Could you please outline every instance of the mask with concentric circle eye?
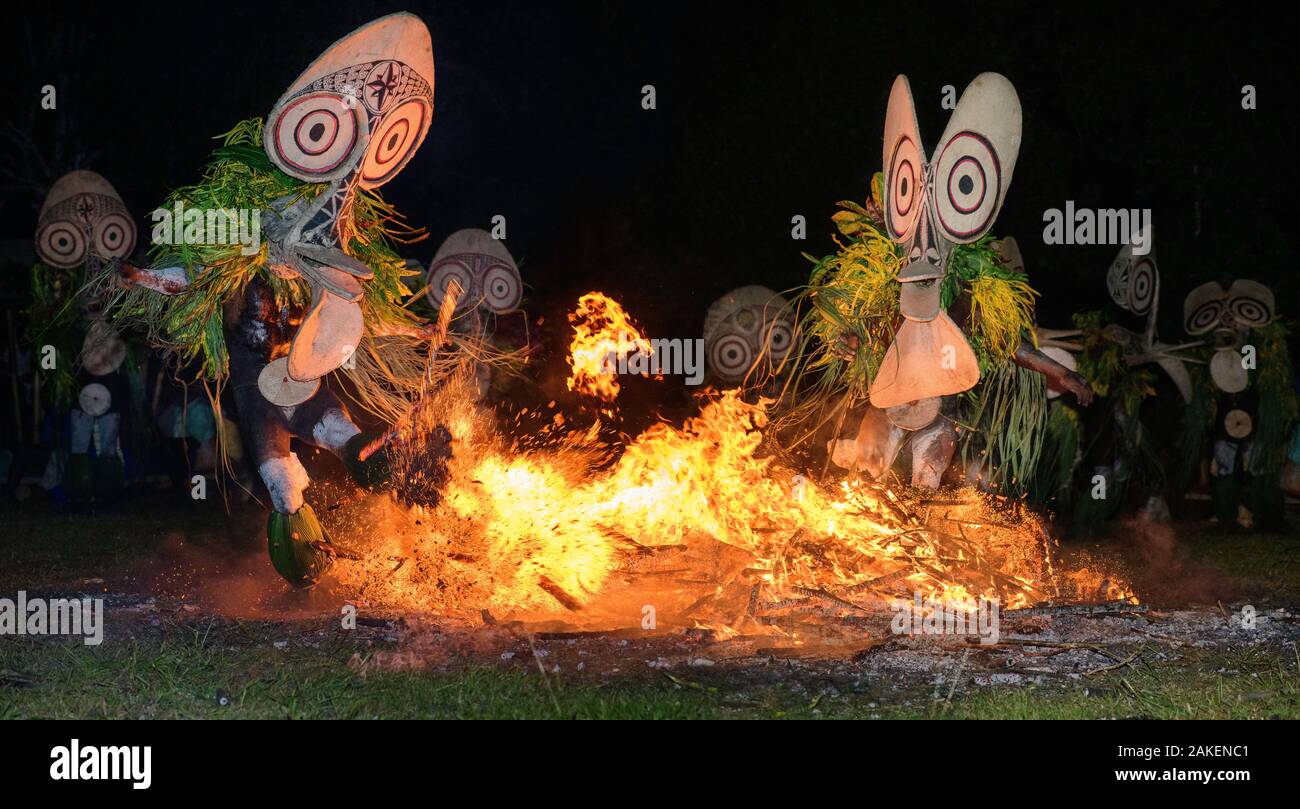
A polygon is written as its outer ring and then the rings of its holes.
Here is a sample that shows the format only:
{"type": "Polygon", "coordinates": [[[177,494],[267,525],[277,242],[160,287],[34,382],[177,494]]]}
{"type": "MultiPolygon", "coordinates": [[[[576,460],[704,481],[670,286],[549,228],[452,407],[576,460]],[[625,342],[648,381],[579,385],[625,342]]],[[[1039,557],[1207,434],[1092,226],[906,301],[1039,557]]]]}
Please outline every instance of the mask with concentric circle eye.
{"type": "Polygon", "coordinates": [[[134,249],[137,233],[135,224],[117,192],[106,179],[94,172],[79,170],[64,175],[53,185],[44,202],[39,216],[35,241],[38,255],[48,265],[65,269],[79,266],[93,256],[104,260],[126,257],[134,249]]]}
{"type": "Polygon", "coordinates": [[[109,259],[126,257],[134,247],[136,233],[134,221],[123,211],[107,213],[92,227],[92,248],[97,255],[109,259]]]}
{"type": "Polygon", "coordinates": [[[925,260],[947,257],[941,242],[972,243],[988,232],[1001,208],[1011,181],[1021,139],[1022,116],[1018,97],[1011,83],[998,73],[982,73],[967,86],[950,119],[931,162],[927,161],[921,140],[908,78],[898,75],[891,90],[887,109],[883,145],[885,222],[891,238],[910,254],[919,245],[925,260]],[[932,247],[938,256],[928,255],[932,247]]]}
{"type": "Polygon", "coordinates": [[[705,357],[709,368],[715,378],[723,385],[760,384],[781,365],[792,349],[795,338],[794,315],[787,301],[772,290],[761,286],[747,286],[731,291],[713,303],[706,314],[704,327],[705,357]]]}
{"type": "Polygon", "coordinates": [[[46,221],[39,226],[36,236],[37,252],[43,261],[50,266],[66,269],[82,265],[87,255],[88,240],[85,230],[72,220],[59,218],[46,221]]]}
{"type": "MultiPolygon", "coordinates": [[[[1136,255],[1132,244],[1122,247],[1107,273],[1107,285],[1108,291],[1115,303],[1127,311],[1140,316],[1148,315],[1156,304],[1159,293],[1159,277],[1153,249],[1144,255],[1136,255]]],[[[1149,244],[1149,237],[1141,240],[1149,244]]]]}
{"type": "Polygon", "coordinates": [[[491,263],[483,270],[479,284],[484,302],[490,310],[497,314],[504,314],[516,310],[522,298],[522,282],[518,270],[512,265],[501,263],[491,263]]]}
{"type": "Polygon", "coordinates": [[[1248,328],[1260,328],[1273,321],[1275,304],[1273,292],[1263,284],[1251,280],[1239,279],[1232,284],[1227,293],[1227,308],[1237,323],[1248,328]]]}
{"type": "Polygon", "coordinates": [[[918,222],[928,205],[928,191],[925,186],[926,160],[920,137],[910,85],[906,77],[901,75],[896,78],[890,94],[885,125],[883,162],[884,172],[884,208],[886,226],[892,239],[900,244],[910,245],[916,232],[918,222]]]}
{"type": "Polygon", "coordinates": [[[753,366],[755,355],[755,348],[751,337],[740,330],[732,323],[718,330],[707,349],[707,359],[711,368],[720,381],[730,384],[738,383],[744,380],[748,372],[753,366]]]}
{"type": "Polygon", "coordinates": [[[1223,332],[1243,332],[1269,324],[1274,318],[1275,299],[1272,290],[1258,282],[1240,278],[1227,289],[1215,282],[1208,282],[1197,287],[1190,292],[1184,302],[1184,326],[1187,333],[1194,336],[1204,334],[1212,330],[1223,332]]]}
{"type": "Polygon", "coordinates": [[[1214,352],[1209,363],[1210,376],[1218,390],[1233,394],[1243,392],[1249,386],[1249,374],[1242,361],[1241,348],[1245,334],[1255,325],[1263,325],[1271,320],[1272,294],[1268,289],[1252,281],[1237,281],[1228,289],[1215,282],[1208,282],[1193,289],[1184,300],[1184,327],[1188,334],[1196,336],[1213,331],[1214,352]]]}
{"type": "Polygon", "coordinates": [[[316,91],[304,93],[290,100],[271,114],[264,132],[264,144],[269,156],[281,169],[295,178],[311,182],[324,182],[343,177],[354,169],[358,155],[368,138],[368,121],[357,105],[347,97],[331,92],[316,91]]]}
{"type": "Polygon", "coordinates": [[[353,176],[361,187],[375,188],[389,181],[407,164],[424,139],[432,117],[434,71],[430,36],[423,22],[412,14],[396,13],[373,21],[335,43],[303,72],[279,100],[268,117],[264,133],[264,148],[275,165],[290,176],[310,182],[325,182],[353,176]]]}
{"type": "Polygon", "coordinates": [[[784,312],[768,323],[766,352],[773,365],[779,366],[789,355],[794,343],[795,335],[793,317],[784,312]]]}
{"type": "Polygon", "coordinates": [[[465,259],[460,256],[450,256],[432,264],[427,272],[428,283],[427,296],[436,309],[440,307],[448,289],[454,284],[462,291],[456,301],[455,312],[461,313],[470,309],[477,294],[474,282],[475,273],[465,264],[465,259]]]}
{"type": "Polygon", "coordinates": [[[503,241],[496,239],[487,231],[475,227],[453,232],[442,244],[430,264],[427,274],[428,289],[427,296],[435,308],[439,307],[450,279],[454,278],[461,284],[463,293],[457,302],[456,313],[461,314],[479,306],[496,315],[506,314],[517,310],[522,302],[523,290],[522,279],[516,263],[503,241]]]}
{"type": "Polygon", "coordinates": [[[966,88],[949,121],[936,152],[933,171],[933,201],[936,222],[943,237],[957,243],[972,243],[989,231],[1005,199],[1019,151],[1022,121],[1019,99],[1011,83],[1000,74],[986,73],[979,76],[966,88]]]}
{"type": "Polygon", "coordinates": [[[1184,328],[1189,335],[1198,336],[1220,327],[1223,316],[1227,310],[1227,293],[1220,284],[1213,282],[1208,282],[1193,289],[1184,300],[1184,328]]]}
{"type": "Polygon", "coordinates": [[[905,75],[897,77],[891,90],[886,116],[882,158],[884,169],[885,224],[892,240],[901,247],[905,263],[899,270],[899,312],[906,318],[889,347],[868,392],[873,404],[881,408],[958,393],[973,387],[979,380],[978,361],[965,336],[940,306],[942,283],[953,244],[975,242],[989,231],[1000,209],[1011,179],[1021,139],[1021,109],[1013,85],[999,73],[982,73],[967,86],[952,115],[931,161],[927,162],[921,142],[911,90],[905,75]],[[956,356],[940,357],[937,353],[951,349],[956,356]]]}

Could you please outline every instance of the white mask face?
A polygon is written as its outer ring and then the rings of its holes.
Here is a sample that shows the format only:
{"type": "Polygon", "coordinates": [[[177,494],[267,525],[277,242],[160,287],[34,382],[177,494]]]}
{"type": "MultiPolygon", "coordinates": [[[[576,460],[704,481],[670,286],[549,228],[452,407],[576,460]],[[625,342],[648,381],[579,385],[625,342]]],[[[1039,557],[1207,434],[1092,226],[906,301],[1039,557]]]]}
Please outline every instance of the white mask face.
{"type": "Polygon", "coordinates": [[[403,12],[377,19],[336,42],[301,75],[275,105],[267,120],[264,137],[265,150],[275,165],[292,177],[311,182],[326,182],[348,177],[364,188],[376,188],[395,177],[415,153],[427,133],[433,111],[433,59],[429,32],[420,18],[403,12]]]}
{"type": "MultiPolygon", "coordinates": [[[[1107,277],[1107,288],[1114,302],[1126,311],[1142,317],[1150,312],[1158,299],[1159,291],[1159,278],[1154,249],[1150,249],[1146,255],[1135,255],[1133,245],[1129,244],[1122,248],[1108,270],[1107,277]]],[[[1150,245],[1150,234],[1143,234],[1137,241],[1150,245]]]]}
{"type": "Polygon", "coordinates": [[[901,283],[899,309],[905,320],[888,349],[869,391],[870,399],[878,407],[887,408],[958,393],[974,386],[980,378],[978,362],[964,335],[941,308],[942,283],[952,245],[975,242],[989,232],[1008,191],[1021,139],[1021,109],[1015,89],[1006,78],[993,72],[978,75],[962,94],[940,141],[933,162],[926,158],[907,77],[899,75],[892,87],[887,110],[883,144],[885,226],[892,240],[902,248],[906,263],[897,276],[901,283]]]}
{"type": "Polygon", "coordinates": [[[1211,377],[1220,390],[1229,393],[1239,393],[1248,386],[1249,376],[1243,366],[1240,351],[1250,329],[1265,326],[1274,318],[1274,295],[1269,288],[1255,281],[1240,278],[1227,289],[1215,282],[1208,282],[1193,289],[1184,300],[1184,327],[1188,334],[1195,336],[1213,332],[1216,351],[1210,362],[1211,377]]]}
{"type": "Polygon", "coordinates": [[[1013,85],[998,73],[983,73],[966,88],[947,125],[933,161],[928,161],[920,136],[910,86],[905,76],[900,75],[893,85],[887,110],[882,161],[885,173],[885,218],[890,238],[904,247],[907,258],[912,262],[927,261],[943,273],[951,243],[973,243],[989,231],[1005,199],[1018,154],[1022,129],[1021,108],[1013,85]]]}
{"type": "Polygon", "coordinates": [[[97,173],[82,170],[70,172],[55,182],[45,200],[39,216],[36,237],[36,249],[41,260],[51,266],[65,269],[79,266],[92,256],[105,260],[126,257],[134,249],[137,233],[135,224],[120,197],[110,183],[97,173]]]}
{"type": "Polygon", "coordinates": [[[489,312],[500,315],[515,311],[522,301],[523,289],[522,279],[516,263],[502,240],[495,239],[486,230],[470,228],[456,231],[445,240],[435,255],[426,274],[429,300],[436,308],[440,306],[447,287],[454,278],[463,292],[457,300],[456,313],[462,313],[480,305],[489,312]]]}
{"type": "Polygon", "coordinates": [[[1274,319],[1275,296],[1268,287],[1256,281],[1239,279],[1226,290],[1217,282],[1208,282],[1192,290],[1184,301],[1184,327],[1188,334],[1195,336],[1211,332],[1236,332],[1240,333],[1266,325],[1274,319]]]}

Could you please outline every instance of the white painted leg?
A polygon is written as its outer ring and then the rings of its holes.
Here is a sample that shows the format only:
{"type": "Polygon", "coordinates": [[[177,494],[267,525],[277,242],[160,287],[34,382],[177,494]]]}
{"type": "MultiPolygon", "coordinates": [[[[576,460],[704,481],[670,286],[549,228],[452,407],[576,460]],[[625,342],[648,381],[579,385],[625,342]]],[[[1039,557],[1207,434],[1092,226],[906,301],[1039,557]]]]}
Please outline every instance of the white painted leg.
{"type": "Polygon", "coordinates": [[[312,427],[312,436],[315,444],[341,456],[342,450],[350,439],[361,432],[344,411],[337,408],[331,408],[324,413],[319,421],[312,427]]]}
{"type": "Polygon", "coordinates": [[[269,492],[276,511],[286,514],[296,513],[304,504],[304,491],[310,484],[310,480],[295,453],[291,453],[286,457],[266,459],[259,467],[259,473],[269,492]]]}

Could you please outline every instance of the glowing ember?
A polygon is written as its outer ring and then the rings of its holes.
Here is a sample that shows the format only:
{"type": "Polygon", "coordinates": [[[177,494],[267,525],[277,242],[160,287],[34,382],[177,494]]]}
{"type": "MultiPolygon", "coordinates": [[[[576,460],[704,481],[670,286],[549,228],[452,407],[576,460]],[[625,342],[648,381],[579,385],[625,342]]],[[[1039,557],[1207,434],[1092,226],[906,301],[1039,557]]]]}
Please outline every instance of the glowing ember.
{"type": "Polygon", "coordinates": [[[569,315],[569,322],[575,327],[568,360],[572,371],[567,383],[569,389],[607,403],[613,402],[621,389],[616,375],[610,372],[609,363],[639,350],[648,356],[651,352],[651,344],[638,330],[620,304],[602,293],[590,292],[580,298],[577,309],[569,315]]]}

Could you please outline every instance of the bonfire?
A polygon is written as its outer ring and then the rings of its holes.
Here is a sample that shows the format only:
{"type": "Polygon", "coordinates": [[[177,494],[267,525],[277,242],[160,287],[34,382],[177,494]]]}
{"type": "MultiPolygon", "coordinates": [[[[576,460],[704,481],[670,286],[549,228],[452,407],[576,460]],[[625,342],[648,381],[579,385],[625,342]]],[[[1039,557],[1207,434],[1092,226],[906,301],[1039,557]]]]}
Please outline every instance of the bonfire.
{"type": "MultiPolygon", "coordinates": [[[[391,497],[367,496],[336,516],[335,534],[362,552],[360,561],[337,571],[358,600],[393,608],[505,620],[550,621],[585,629],[704,627],[724,634],[773,633],[795,635],[832,626],[847,629],[914,597],[960,609],[990,599],[1011,610],[1063,600],[1091,602],[1135,601],[1124,583],[1091,572],[1061,570],[1056,545],[1039,517],[1021,503],[966,487],[924,492],[849,476],[832,478],[784,464],[763,449],[771,401],[745,398],[741,390],[702,391],[697,414],[677,426],[661,421],[623,442],[601,422],[574,428],[558,407],[501,418],[476,397],[472,369],[466,368],[419,407],[410,430],[446,427],[453,449],[437,506],[404,504],[391,497]]],[[[601,293],[584,294],[573,316],[569,388],[596,402],[603,417],[614,416],[619,389],[606,358],[650,345],[620,305],[601,293]]]]}

